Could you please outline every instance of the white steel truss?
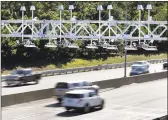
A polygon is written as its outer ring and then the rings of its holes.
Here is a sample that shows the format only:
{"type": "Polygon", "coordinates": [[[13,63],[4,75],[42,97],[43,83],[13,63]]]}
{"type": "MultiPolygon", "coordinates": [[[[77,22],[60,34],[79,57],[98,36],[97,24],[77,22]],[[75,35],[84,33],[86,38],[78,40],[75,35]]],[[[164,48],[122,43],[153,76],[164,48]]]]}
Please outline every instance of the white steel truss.
{"type": "Polygon", "coordinates": [[[82,40],[90,40],[92,39],[97,40],[101,39],[102,40],[117,40],[122,39],[122,40],[126,39],[131,41],[148,40],[167,40],[167,36],[163,35],[166,33],[167,29],[167,21],[152,21],[154,20],[146,21],[140,21],[140,26],[138,21],[124,21],[114,20],[110,21],[88,20],[74,20],[76,21],[64,20],[61,21],[57,20],[24,20],[22,24],[22,20],[1,20],[1,37],[22,37],[22,33],[23,33],[23,37],[30,38],[34,38],[47,39],[51,38],[58,39],[66,39],[77,40],[75,39],[82,40]],[[127,38],[123,38],[125,34],[127,34],[127,38]],[[71,22],[72,24],[72,30],[70,27],[71,22]],[[140,38],[138,33],[135,31],[139,32],[140,31],[140,38]],[[150,28],[149,30],[148,25],[149,23],[150,28]],[[140,30],[139,27],[139,26],[142,28],[140,30]],[[100,28],[99,25],[99,21],[100,23],[100,28]]]}

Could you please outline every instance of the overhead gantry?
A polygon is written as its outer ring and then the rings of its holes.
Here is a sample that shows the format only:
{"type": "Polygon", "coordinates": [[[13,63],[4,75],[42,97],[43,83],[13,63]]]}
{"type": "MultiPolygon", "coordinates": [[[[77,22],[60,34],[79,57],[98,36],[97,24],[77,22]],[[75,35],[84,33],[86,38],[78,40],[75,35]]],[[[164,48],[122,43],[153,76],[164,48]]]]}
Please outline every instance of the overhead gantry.
{"type": "Polygon", "coordinates": [[[148,15],[148,20],[141,20],[141,10],[143,10],[143,6],[138,4],[137,8],[139,11],[139,20],[135,21],[121,20],[115,20],[111,14],[112,5],[108,5],[107,8],[109,11],[109,19],[105,21],[106,20],[101,20],[101,12],[104,8],[100,5],[96,8],[99,12],[99,20],[77,20],[75,16],[72,16],[72,11],[74,8],[73,4],[68,7],[71,12],[71,16],[70,20],[66,20],[62,19],[62,12],[64,9],[61,4],[58,8],[60,12],[60,20],[37,20],[33,15],[33,11],[35,10],[35,6],[31,6],[32,16],[32,20],[24,20],[24,11],[26,10],[24,6],[21,7],[22,15],[22,20],[1,20],[1,37],[18,37],[23,39],[17,42],[18,44],[21,43],[25,45],[25,47],[35,47],[33,41],[40,37],[40,40],[49,39],[49,42],[44,47],[56,47],[60,44],[70,48],[80,48],[72,42],[79,40],[90,40],[90,44],[85,47],[89,49],[96,49],[101,46],[102,47],[109,50],[118,50],[117,46],[113,43],[118,40],[122,40],[128,43],[125,47],[125,49],[130,50],[137,50],[138,46],[146,50],[157,50],[156,46],[150,46],[149,43],[153,43],[153,41],[166,41],[167,39],[166,33],[167,29],[167,21],[156,21],[152,20],[152,16],[150,16],[150,11],[153,7],[151,5],[147,5],[148,15]],[[30,30],[32,32],[26,32],[30,30]]]}

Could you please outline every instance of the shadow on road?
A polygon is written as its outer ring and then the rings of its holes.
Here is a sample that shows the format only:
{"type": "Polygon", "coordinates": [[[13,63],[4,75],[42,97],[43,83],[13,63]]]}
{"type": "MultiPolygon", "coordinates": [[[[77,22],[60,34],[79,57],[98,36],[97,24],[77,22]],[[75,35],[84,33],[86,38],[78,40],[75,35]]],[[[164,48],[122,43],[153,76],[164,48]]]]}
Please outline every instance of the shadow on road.
{"type": "Polygon", "coordinates": [[[51,104],[44,106],[46,107],[62,107],[60,103],[53,103],[51,104]]]}
{"type": "Polygon", "coordinates": [[[56,114],[56,116],[63,117],[72,117],[81,115],[86,114],[88,114],[96,111],[100,109],[93,109],[88,113],[84,113],[81,111],[71,110],[73,111],[66,111],[56,114]]]}
{"type": "Polygon", "coordinates": [[[63,112],[57,114],[56,116],[63,117],[70,117],[82,115],[83,113],[75,111],[75,110],[71,111],[67,111],[63,112]]]}
{"type": "Polygon", "coordinates": [[[22,87],[32,85],[36,85],[33,83],[26,83],[21,85],[15,85],[8,86],[6,85],[1,87],[7,88],[18,87],[22,87]]]}

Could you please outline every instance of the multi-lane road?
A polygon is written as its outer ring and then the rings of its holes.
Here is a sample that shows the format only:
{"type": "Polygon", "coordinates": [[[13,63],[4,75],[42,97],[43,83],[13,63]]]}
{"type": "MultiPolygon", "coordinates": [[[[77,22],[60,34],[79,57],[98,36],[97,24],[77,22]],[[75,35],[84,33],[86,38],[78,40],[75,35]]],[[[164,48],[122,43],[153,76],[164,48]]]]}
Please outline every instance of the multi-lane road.
{"type": "MultiPolygon", "coordinates": [[[[119,68],[115,69],[112,69],[96,71],[85,72],[69,74],[61,75],[51,76],[47,77],[43,77],[39,83],[40,84],[34,85],[33,84],[27,85],[16,87],[5,87],[5,83],[3,81],[2,86],[2,95],[6,95],[20,93],[25,92],[38,90],[52,88],[56,85],[57,82],[63,81],[76,80],[74,81],[84,80],[92,82],[97,81],[104,80],[108,79],[119,78],[124,76],[124,68],[119,68]]],[[[158,63],[160,64],[151,64],[150,69],[150,73],[158,72],[162,71],[162,63],[158,63]]],[[[127,76],[129,76],[130,71],[130,67],[127,67],[127,76]]]]}
{"type": "Polygon", "coordinates": [[[58,104],[56,102],[53,98],[39,101],[35,101],[31,103],[26,103],[2,108],[2,119],[5,120],[151,120],[155,118],[163,116],[167,114],[167,79],[163,79],[159,80],[150,82],[135,84],[130,84],[132,85],[125,86],[100,93],[100,96],[104,98],[106,102],[105,107],[103,110],[98,110],[90,112],[92,113],[85,114],[73,112],[65,112],[65,109],[58,104]]]}

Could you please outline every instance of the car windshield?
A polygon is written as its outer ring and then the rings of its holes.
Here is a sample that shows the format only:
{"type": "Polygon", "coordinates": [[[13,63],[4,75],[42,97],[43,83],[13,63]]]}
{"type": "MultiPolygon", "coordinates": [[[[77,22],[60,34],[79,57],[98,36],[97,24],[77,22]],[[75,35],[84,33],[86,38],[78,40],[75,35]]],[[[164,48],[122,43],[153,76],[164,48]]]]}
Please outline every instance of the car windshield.
{"type": "Polygon", "coordinates": [[[143,71],[143,68],[134,68],[135,71],[143,71]]]}
{"type": "Polygon", "coordinates": [[[134,62],[134,64],[145,64],[142,62],[134,62]]]}
{"type": "Polygon", "coordinates": [[[17,70],[13,72],[12,71],[12,75],[17,74],[22,74],[26,73],[22,70],[17,70]]]}
{"type": "Polygon", "coordinates": [[[56,88],[60,88],[63,89],[61,88],[66,89],[68,88],[68,84],[66,83],[58,83],[56,86],[56,88]]]}
{"type": "Polygon", "coordinates": [[[84,81],[83,84],[83,86],[92,86],[92,84],[93,83],[89,82],[84,81]]]}
{"type": "Polygon", "coordinates": [[[69,93],[64,96],[67,98],[83,98],[85,96],[82,94],[69,94],[69,93]]]}

